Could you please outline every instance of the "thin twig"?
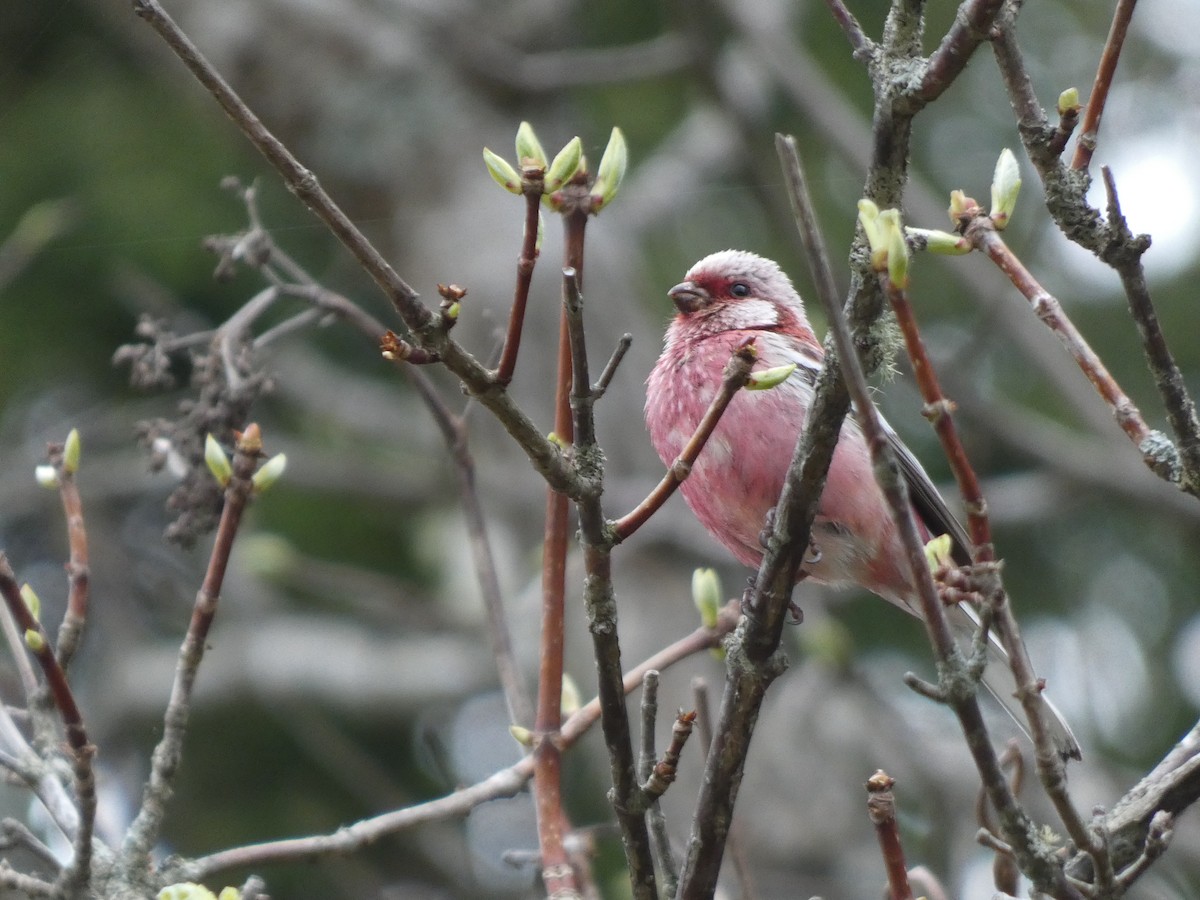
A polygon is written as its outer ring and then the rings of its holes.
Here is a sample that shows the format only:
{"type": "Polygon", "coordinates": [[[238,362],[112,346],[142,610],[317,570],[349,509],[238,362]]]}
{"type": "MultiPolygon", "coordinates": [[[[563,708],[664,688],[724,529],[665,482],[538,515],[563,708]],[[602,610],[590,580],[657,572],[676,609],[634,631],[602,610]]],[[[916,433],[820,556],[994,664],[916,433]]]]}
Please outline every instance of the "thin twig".
{"type": "MultiPolygon", "coordinates": [[[[464,816],[477,806],[488,801],[518,795],[534,773],[533,756],[526,756],[509,768],[498,771],[482,781],[437,799],[354,823],[327,835],[279,840],[229,849],[187,862],[176,861],[178,868],[170,870],[171,877],[181,880],[203,880],[231,868],[256,867],[275,863],[351,853],[399,831],[430,821],[464,816]]],[[[738,604],[734,600],[722,610],[714,628],[701,627],[659,651],[625,674],[622,691],[628,695],[639,687],[647,671],[668,669],[683,659],[716,646],[732,631],[739,619],[738,604]]],[[[568,749],[600,719],[600,699],[595,697],[564,722],[558,737],[561,749],[568,749]]]]}
{"type": "Polygon", "coordinates": [[[882,770],[877,770],[866,783],[868,795],[867,805],[868,815],[875,830],[884,862],[887,879],[889,900],[913,900],[913,894],[908,879],[907,867],[895,813],[895,798],[892,791],[895,781],[882,770]]]}
{"type": "MultiPolygon", "coordinates": [[[[578,270],[569,265],[563,272],[563,320],[567,329],[565,344],[570,350],[571,397],[576,466],[597,488],[584,494],[577,502],[585,574],[584,601],[596,665],[604,737],[610,760],[613,808],[620,828],[634,898],[654,899],[657,895],[652,845],[645,814],[647,799],[639,784],[628,715],[623,696],[617,607],[611,573],[611,551],[614,543],[599,499],[604,457],[595,439],[594,396],[591,390],[584,331],[583,306],[578,270]]],[[[583,229],[586,216],[577,211],[566,213],[568,258],[572,258],[571,248],[576,248],[581,262],[583,229]]]]}
{"type": "MultiPolygon", "coordinates": [[[[735,818],[731,824],[727,840],[727,853],[738,884],[740,900],[752,900],[756,895],[753,876],[753,870],[748,858],[743,837],[744,828],[740,818],[735,818]]],[[[694,704],[696,712],[696,728],[706,759],[713,742],[713,726],[708,686],[704,678],[695,676],[691,683],[694,704]]]]}
{"type": "Polygon", "coordinates": [[[386,295],[424,351],[442,361],[462,382],[468,391],[494,414],[524,451],[534,467],[552,487],[574,497],[582,488],[556,447],[495,380],[491,372],[449,337],[443,324],[320,186],[316,177],[263,124],[156,0],[132,0],[134,12],[153,28],[279,174],[287,186],[318,216],[386,295]]]}
{"type": "Polygon", "coordinates": [[[1159,391],[1168,420],[1177,440],[1183,470],[1181,486],[1194,495],[1200,495],[1200,425],[1194,400],[1188,391],[1185,380],[1168,345],[1151,298],[1140,256],[1147,243],[1144,236],[1134,237],[1122,213],[1114,179],[1110,167],[1104,166],[1102,172],[1108,200],[1108,224],[1123,245],[1131,248],[1131,252],[1112,259],[1111,263],[1122,281],[1131,314],[1138,328],[1148,366],[1159,391]]]}
{"type": "MultiPolygon", "coordinates": [[[[647,784],[652,776],[657,759],[655,732],[657,722],[659,673],[653,670],[646,673],[642,686],[641,713],[641,738],[638,769],[638,777],[643,785],[647,784]]],[[[648,825],[652,848],[657,867],[662,892],[665,897],[674,897],[678,884],[678,867],[671,849],[665,816],[658,799],[654,798],[650,803],[647,810],[648,825]]]]}
{"type": "Polygon", "coordinates": [[[1071,167],[1076,170],[1087,170],[1097,143],[1099,129],[1103,112],[1137,0],[1118,0],[1117,4],[1086,108],[1071,167]]]}
{"type": "Polygon", "coordinates": [[[1168,439],[1160,433],[1149,428],[1136,405],[1120,387],[1103,363],[1065,313],[1057,299],[1044,288],[1006,245],[987,216],[979,215],[971,219],[963,235],[994,262],[1029,302],[1038,318],[1046,324],[1072,356],[1109,407],[1117,423],[1142,454],[1147,466],[1165,477],[1179,479],[1178,457],[1168,439]]]}
{"type": "Polygon", "coordinates": [[[151,850],[158,841],[182,755],[196,676],[207,646],[207,637],[215,617],[233,544],[252,490],[252,478],[262,455],[261,432],[256,424],[247,426],[236,443],[231,476],[225,490],[224,505],[204,578],[195,600],[187,632],[181,646],[170,698],[164,715],[162,736],[152,755],[150,776],[145,787],[140,810],[127,831],[123,849],[123,861],[129,875],[139,875],[148,868],[151,850]]]}
{"type": "Polygon", "coordinates": [[[696,460],[734,397],[747,383],[757,356],[752,342],[748,341],[734,351],[724,370],[721,384],[691,437],[658,484],[638,506],[612,524],[614,537],[619,542],[627,539],[664,505],[688,476],[696,460]]]}
{"type": "MultiPolygon", "coordinates": [[[[543,881],[548,895],[579,896],[579,887],[564,847],[564,814],[561,793],[561,751],[557,740],[561,724],[561,696],[564,667],[564,618],[566,557],[569,539],[569,497],[547,486],[542,563],[542,604],[540,661],[535,723],[535,764],[534,793],[543,881]]],[[[554,433],[562,445],[570,445],[574,438],[574,423],[570,401],[573,373],[567,308],[564,304],[560,317],[554,409],[554,433]]],[[[564,216],[568,261],[574,255],[582,262],[583,237],[588,217],[584,216],[564,216]]],[[[579,279],[580,269],[568,262],[574,279],[579,279]]],[[[601,698],[605,696],[602,679],[601,698]]]]}
{"type": "Polygon", "coordinates": [[[52,445],[49,459],[58,477],[59,491],[68,532],[69,557],[66,568],[69,581],[69,590],[65,613],[57,635],[56,654],[60,665],[64,670],[68,669],[78,647],[87,618],[90,576],[88,538],[75,471],[63,465],[63,445],[52,445]]]}
{"type": "Polygon", "coordinates": [[[859,59],[874,53],[875,45],[866,34],[857,19],[841,0],[826,0],[826,4],[835,21],[841,28],[850,46],[855,58],[859,59]]]}
{"type": "Polygon", "coordinates": [[[537,244],[542,180],[523,180],[526,209],[522,247],[517,266],[516,286],[501,357],[496,370],[496,380],[501,384],[508,384],[512,378],[519,350],[530,286],[538,254],[537,244]]]}
{"type": "MultiPolygon", "coordinates": [[[[835,297],[819,291],[849,392],[855,403],[857,418],[870,451],[875,474],[892,514],[905,554],[927,633],[936,655],[941,676],[939,687],[958,718],[972,757],[1010,839],[1023,841],[1018,854],[1024,868],[1040,889],[1053,889],[1057,896],[1073,896],[1060,865],[1032,839],[1032,823],[1013,797],[991,744],[975,694],[973,678],[950,678],[952,672],[963,672],[964,662],[935,586],[905,487],[884,425],[874,402],[844,314],[835,297]]],[[[794,140],[780,139],[778,143],[789,191],[802,235],[816,231],[816,222],[794,140]]]]}
{"type": "Polygon", "coordinates": [[[61,720],[72,758],[72,769],[79,819],[78,829],[73,837],[73,859],[59,875],[55,885],[70,898],[90,882],[96,805],[95,777],[92,762],[96,750],[89,739],[82,715],[63,669],[58,662],[43,626],[27,605],[5,555],[0,551],[0,593],[17,625],[25,633],[25,643],[41,668],[54,706],[61,720]]]}

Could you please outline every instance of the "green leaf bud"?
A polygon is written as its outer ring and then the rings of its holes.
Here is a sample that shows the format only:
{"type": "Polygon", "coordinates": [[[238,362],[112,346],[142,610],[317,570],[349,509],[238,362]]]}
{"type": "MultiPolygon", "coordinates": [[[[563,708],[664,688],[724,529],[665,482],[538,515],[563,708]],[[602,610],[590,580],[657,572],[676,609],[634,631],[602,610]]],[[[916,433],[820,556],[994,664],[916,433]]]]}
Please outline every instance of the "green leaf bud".
{"type": "Polygon", "coordinates": [[[719,578],[715,570],[711,568],[698,568],[693,571],[691,586],[693,602],[700,614],[702,625],[707,628],[712,628],[716,626],[722,598],[722,592],[719,578]]]}
{"type": "Polygon", "coordinates": [[[962,236],[938,230],[933,230],[910,227],[906,227],[906,232],[909,237],[915,240],[919,249],[923,248],[931,253],[942,255],[964,255],[972,251],[972,245],[962,236]]]}
{"type": "Polygon", "coordinates": [[[521,166],[532,165],[540,166],[544,170],[547,165],[547,156],[531,124],[527,121],[522,121],[516,135],[515,148],[518,161],[521,166]]]}
{"type": "Polygon", "coordinates": [[[24,640],[27,647],[32,651],[36,653],[40,652],[45,649],[46,644],[44,639],[39,631],[35,629],[27,629],[24,634],[24,640]]]}
{"type": "Polygon", "coordinates": [[[580,138],[576,136],[562,148],[551,163],[546,173],[544,183],[544,191],[551,192],[557,190],[575,174],[579,167],[582,156],[582,143],[580,138]]]}
{"type": "Polygon", "coordinates": [[[20,594],[28,609],[35,620],[40,620],[40,599],[30,584],[26,583],[20,587],[20,594]]]}
{"type": "Polygon", "coordinates": [[[597,212],[612,201],[618,192],[626,172],[628,160],[628,150],[623,133],[619,127],[614,127],[598,168],[596,180],[592,187],[592,211],[597,212]]]}
{"type": "Polygon", "coordinates": [[[208,434],[206,438],[204,455],[206,464],[216,480],[223,488],[227,485],[232,477],[232,469],[230,461],[217,441],[212,435],[208,434]]]}
{"type": "Polygon", "coordinates": [[[55,490],[60,487],[60,482],[58,473],[54,466],[46,464],[35,467],[35,479],[38,485],[46,489],[55,490]]]}
{"type": "Polygon", "coordinates": [[[72,428],[68,435],[64,445],[63,458],[63,470],[68,474],[73,474],[78,471],[81,457],[81,439],[77,428],[72,428]]]}
{"type": "Polygon", "coordinates": [[[260,494],[271,488],[278,480],[286,469],[287,463],[286,453],[279,453],[272,457],[258,469],[252,477],[252,484],[254,492],[260,494]]]}
{"type": "Polygon", "coordinates": [[[504,159],[486,147],[482,150],[484,161],[490,175],[498,184],[511,193],[518,195],[522,194],[522,180],[520,175],[513,166],[504,159]]]}
{"type": "Polygon", "coordinates": [[[745,386],[747,390],[755,391],[772,389],[785,381],[797,368],[797,364],[791,363],[751,373],[745,386]]]}
{"type": "Polygon", "coordinates": [[[997,230],[1006,228],[1014,210],[1021,185],[1020,168],[1015,156],[1010,149],[1005,148],[1001,153],[997,162],[991,188],[991,218],[997,230]]]}
{"type": "Polygon", "coordinates": [[[1063,91],[1059,96],[1057,103],[1057,110],[1060,116],[1065,115],[1070,112],[1078,112],[1081,108],[1079,92],[1077,88],[1072,87],[1063,91]]]}

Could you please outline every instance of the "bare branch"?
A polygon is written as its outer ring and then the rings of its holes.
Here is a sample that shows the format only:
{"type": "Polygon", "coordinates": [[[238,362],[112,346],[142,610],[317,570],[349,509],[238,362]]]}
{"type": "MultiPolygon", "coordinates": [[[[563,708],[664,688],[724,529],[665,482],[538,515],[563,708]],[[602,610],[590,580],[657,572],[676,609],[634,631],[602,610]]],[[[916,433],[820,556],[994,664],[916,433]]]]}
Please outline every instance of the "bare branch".
{"type": "Polygon", "coordinates": [[[1137,0],[1118,0],[1117,4],[1090,95],[1088,99],[1077,145],[1071,167],[1076,170],[1086,170],[1089,166],[1097,141],[1103,111],[1137,0]]]}

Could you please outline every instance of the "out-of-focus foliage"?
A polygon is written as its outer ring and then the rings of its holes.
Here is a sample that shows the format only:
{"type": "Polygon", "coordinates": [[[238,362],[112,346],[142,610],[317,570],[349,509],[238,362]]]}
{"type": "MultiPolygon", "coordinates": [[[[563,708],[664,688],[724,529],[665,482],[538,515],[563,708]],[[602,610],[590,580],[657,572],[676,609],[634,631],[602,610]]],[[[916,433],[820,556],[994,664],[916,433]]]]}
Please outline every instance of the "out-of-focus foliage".
{"type": "MultiPolygon", "coordinates": [[[[517,122],[529,119],[550,148],[578,133],[594,166],[615,124],[627,137],[631,164],[619,197],[590,228],[585,285],[592,353],[600,361],[626,330],[636,342],[599,411],[612,515],[628,510],[661,474],[640,426],[641,391],[670,308],[663,294],[697,257],[733,245],[776,257],[808,289],[772,144],[776,130],[798,135],[835,260],[845,259],[861,194],[870,85],[823,5],[815,2],[592,3],[233,0],[171,6],[199,45],[422,293],[452,280],[469,288],[455,333],[482,357],[492,357],[511,296],[522,204],[495,187],[478,157],[483,146],[508,147],[517,122]]],[[[258,179],[264,221],[277,242],[319,279],[393,325],[387,304],[302,206],[294,201],[174,58],[119,0],[0,4],[0,420],[0,546],[44,600],[46,622],[61,616],[63,531],[52,497],[32,483],[43,446],[78,425],[89,448],[80,479],[93,543],[93,618],[75,680],[100,750],[100,789],[119,831],[146,766],[203,555],[164,544],[170,476],[148,474],[133,438],[136,420],[169,415],[185,395],[136,394],[108,362],[145,313],[183,334],[216,326],[263,286],[252,272],[218,283],[203,238],[245,228],[245,211],[220,179],[258,179]]],[[[287,450],[289,471],[250,516],[205,665],[168,849],[193,856],[240,842],[334,830],[344,822],[445,792],[512,762],[519,752],[497,697],[447,453],[418,400],[362,337],[336,326],[277,342],[265,358],[275,386],[256,411],[271,453],[287,450]]],[[[1050,336],[982,258],[914,258],[910,289],[987,490],[1009,587],[1036,662],[1082,738],[1086,761],[1071,772],[1081,808],[1110,802],[1196,719],[1199,645],[1200,508],[1154,481],[1050,336]]],[[[788,637],[793,668],[773,689],[739,799],[761,896],[869,896],[881,881],[860,785],[881,764],[897,779],[909,859],[935,869],[959,896],[984,896],[988,856],[971,842],[974,780],[950,716],[902,688],[903,671],[930,669],[920,627],[872,598],[842,595],[825,607],[804,587],[805,624],[788,637]],[[801,649],[819,635],[851,636],[854,657],[801,649]]],[[[1191,161],[1200,138],[1200,8],[1195,1],[1142,0],[1105,117],[1096,164],[1112,164],[1131,224],[1156,238],[1146,261],[1161,318],[1191,385],[1199,389],[1200,180],[1191,161]]],[[[534,870],[504,867],[501,853],[535,846],[527,800],[481,808],[471,819],[408,832],[359,857],[263,873],[276,897],[458,897],[531,895],[534,870]]],[[[1020,147],[1008,102],[985,47],[950,93],[918,118],[907,224],[942,229],[950,189],[985,198],[998,151],[1020,147]]],[[[1057,296],[1155,426],[1162,420],[1115,277],[1052,233],[1034,174],[1019,152],[1025,186],[1006,238],[1057,296]]],[[[696,565],[720,565],[727,586],[744,578],[676,500],[617,557],[624,649],[631,663],[693,627],[689,574],[696,565]]],[[[542,486],[499,429],[473,411],[473,447],[522,665],[533,680],[542,486]]],[[[1037,91],[1047,108],[1070,85],[1087,97],[1111,4],[1044,2],[1026,8],[1018,31],[1037,91]]],[[[512,390],[538,421],[548,423],[561,242],[551,221],[534,283],[528,336],[512,390]]],[[[604,762],[587,742],[566,759],[575,824],[605,823],[604,762]]],[[[1196,895],[1200,836],[1187,820],[1145,890],[1164,897],[1196,895]]],[[[888,416],[937,478],[947,473],[904,377],[884,387],[888,416]]],[[[706,656],[663,676],[663,708],[690,705],[689,677],[721,681],[720,662],[706,656]]],[[[681,839],[700,763],[690,747],[667,810],[681,839]]],[[[594,671],[576,609],[567,666],[587,695],[594,671]]],[[[869,31],[878,30],[886,4],[849,4],[869,31]]],[[[949,26],[955,5],[931,3],[930,36],[949,26]]],[[[602,877],[615,883],[616,843],[602,835],[602,877]]],[[[23,815],[24,793],[4,789],[0,813],[23,815]]],[[[452,405],[462,403],[454,384],[434,375],[452,405]]],[[[0,660],[0,687],[15,676],[0,660]]]]}

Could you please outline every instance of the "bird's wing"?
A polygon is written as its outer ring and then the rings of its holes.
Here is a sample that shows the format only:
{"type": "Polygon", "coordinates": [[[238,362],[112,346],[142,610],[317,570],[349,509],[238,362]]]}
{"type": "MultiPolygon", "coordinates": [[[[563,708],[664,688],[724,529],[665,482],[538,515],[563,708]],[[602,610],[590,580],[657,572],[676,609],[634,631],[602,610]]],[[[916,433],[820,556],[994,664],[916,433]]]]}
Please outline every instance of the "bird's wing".
{"type": "Polygon", "coordinates": [[[963,565],[971,562],[970,541],[965,529],[950,511],[945,501],[919,462],[894,431],[885,423],[888,441],[896,456],[901,472],[909,487],[910,500],[919,517],[933,536],[949,534],[954,544],[952,554],[956,564],[963,565]]]}

